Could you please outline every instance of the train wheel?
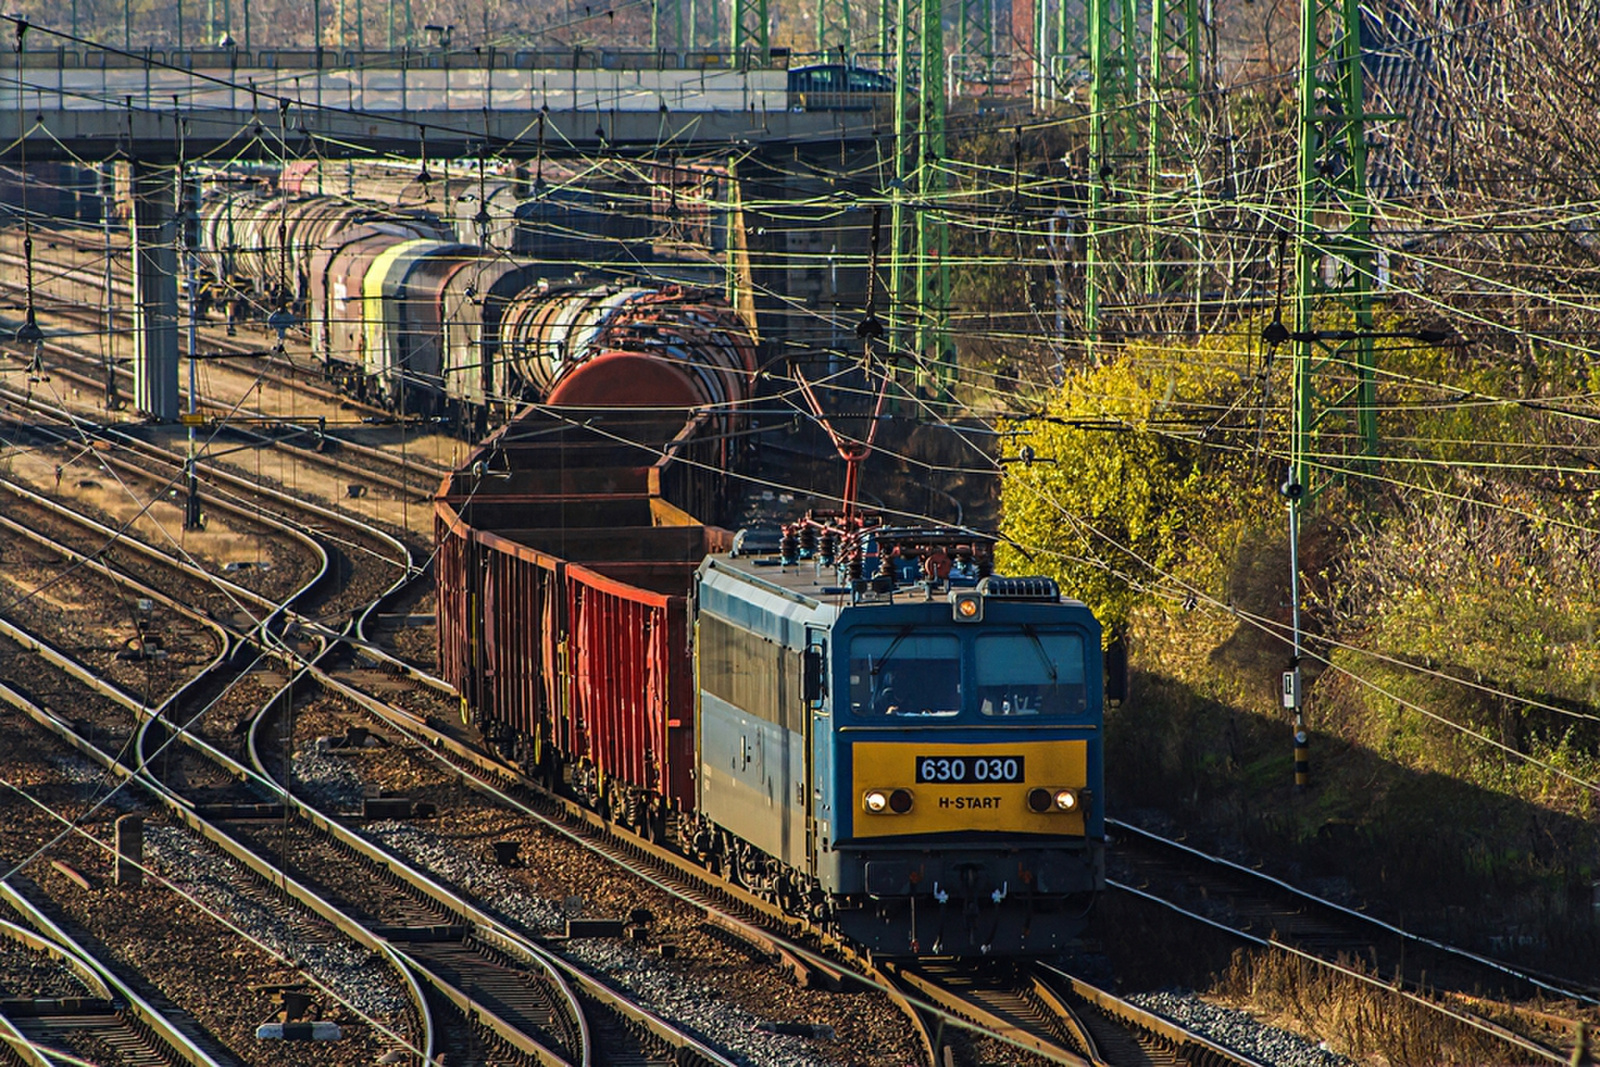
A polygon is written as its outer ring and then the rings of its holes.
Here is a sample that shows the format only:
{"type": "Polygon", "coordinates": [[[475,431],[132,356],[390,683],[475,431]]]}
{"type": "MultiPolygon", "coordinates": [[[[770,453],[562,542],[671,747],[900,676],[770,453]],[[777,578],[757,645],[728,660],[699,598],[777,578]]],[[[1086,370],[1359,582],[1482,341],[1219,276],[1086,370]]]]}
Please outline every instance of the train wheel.
{"type": "Polygon", "coordinates": [[[637,830],[640,836],[650,843],[660,845],[665,842],[665,814],[654,811],[647,804],[640,814],[637,830]]]}
{"type": "Polygon", "coordinates": [[[608,823],[613,821],[613,806],[607,779],[602,773],[595,771],[596,780],[594,810],[608,823]]]}
{"type": "Polygon", "coordinates": [[[731,852],[732,880],[746,889],[764,897],[769,896],[771,888],[762,857],[742,843],[735,843],[731,852]]]}

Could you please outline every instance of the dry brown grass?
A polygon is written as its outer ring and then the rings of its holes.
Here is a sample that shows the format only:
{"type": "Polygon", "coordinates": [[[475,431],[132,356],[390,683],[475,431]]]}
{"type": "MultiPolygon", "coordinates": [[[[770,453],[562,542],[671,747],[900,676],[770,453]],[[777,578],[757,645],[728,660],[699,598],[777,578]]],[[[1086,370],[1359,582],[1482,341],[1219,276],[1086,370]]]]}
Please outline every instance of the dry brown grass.
{"type": "MultiPolygon", "coordinates": [[[[1487,1033],[1455,1021],[1373,983],[1337,973],[1282,951],[1247,952],[1235,951],[1230,967],[1218,980],[1212,992],[1272,1024],[1304,1034],[1361,1063],[1403,1067],[1448,1064],[1500,1064],[1518,1061],[1510,1048],[1487,1033]]],[[[1351,970],[1374,977],[1360,962],[1344,961],[1351,970]]]]}

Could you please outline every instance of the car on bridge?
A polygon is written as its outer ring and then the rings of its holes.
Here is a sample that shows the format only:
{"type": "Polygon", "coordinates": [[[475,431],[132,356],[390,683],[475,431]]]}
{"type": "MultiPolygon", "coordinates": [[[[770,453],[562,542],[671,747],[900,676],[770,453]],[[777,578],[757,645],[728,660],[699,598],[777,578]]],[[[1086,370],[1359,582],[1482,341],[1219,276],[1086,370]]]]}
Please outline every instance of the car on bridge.
{"type": "Polygon", "coordinates": [[[876,70],[844,64],[819,64],[789,69],[788,74],[788,89],[791,111],[866,111],[893,106],[895,82],[891,76],[876,70]]]}

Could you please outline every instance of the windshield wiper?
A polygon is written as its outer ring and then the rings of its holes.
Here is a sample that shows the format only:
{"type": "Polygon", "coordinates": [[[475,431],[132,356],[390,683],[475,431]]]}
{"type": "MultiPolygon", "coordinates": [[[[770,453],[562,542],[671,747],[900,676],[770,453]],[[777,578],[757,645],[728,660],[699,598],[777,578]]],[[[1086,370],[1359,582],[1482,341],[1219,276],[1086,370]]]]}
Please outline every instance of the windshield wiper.
{"type": "Polygon", "coordinates": [[[908,625],[902,628],[880,658],[869,669],[869,673],[875,677],[881,672],[884,666],[891,658],[901,642],[913,632],[914,627],[908,625]]]}
{"type": "Polygon", "coordinates": [[[1045,667],[1051,684],[1056,684],[1058,680],[1058,675],[1056,666],[1047,653],[1034,628],[1030,625],[1024,625],[1022,628],[1025,635],[1029,637],[1041,661],[1045,667]]]}

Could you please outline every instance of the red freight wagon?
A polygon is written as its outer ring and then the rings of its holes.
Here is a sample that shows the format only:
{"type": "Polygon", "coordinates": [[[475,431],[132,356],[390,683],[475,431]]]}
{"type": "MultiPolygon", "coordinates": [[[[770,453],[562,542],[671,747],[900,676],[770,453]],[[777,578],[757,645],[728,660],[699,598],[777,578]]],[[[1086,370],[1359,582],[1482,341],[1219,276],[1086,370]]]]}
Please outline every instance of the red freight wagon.
{"type": "Polygon", "coordinates": [[[661,494],[663,484],[699,498],[714,490],[705,484],[680,485],[682,475],[662,476],[681,453],[697,452],[694,434],[707,419],[674,428],[654,417],[604,415],[606,433],[594,434],[596,419],[520,421],[484,446],[470,466],[450,477],[436,503],[438,611],[441,669],[463,698],[488,740],[531,771],[552,777],[628,823],[658,829],[667,810],[693,809],[694,698],[687,597],[696,566],[706,554],[727,548],[728,532],[699,524],[661,494]]]}

